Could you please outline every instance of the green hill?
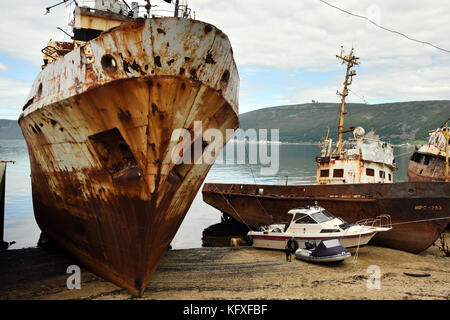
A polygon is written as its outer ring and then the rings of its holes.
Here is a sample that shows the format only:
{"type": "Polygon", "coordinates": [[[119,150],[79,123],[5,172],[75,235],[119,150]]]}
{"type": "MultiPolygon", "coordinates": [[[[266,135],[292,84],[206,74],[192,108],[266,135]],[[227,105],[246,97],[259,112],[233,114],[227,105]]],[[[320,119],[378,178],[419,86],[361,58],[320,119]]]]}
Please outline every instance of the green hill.
{"type": "MultiPolygon", "coordinates": [[[[428,140],[428,131],[437,128],[450,117],[450,101],[444,100],[442,101],[419,101],[370,105],[366,104],[348,104],[346,108],[347,114],[344,121],[344,128],[362,126],[366,132],[372,131],[383,140],[396,144],[409,142],[424,141],[428,140]]],[[[318,142],[326,133],[330,127],[330,136],[336,138],[337,132],[340,104],[336,103],[310,103],[306,104],[272,107],[240,114],[240,127],[245,130],[250,128],[261,129],[280,129],[280,141],[287,142],[318,142]]],[[[16,120],[0,120],[0,139],[22,139],[23,136],[16,120]]]]}
{"type": "MultiPolygon", "coordinates": [[[[347,114],[344,120],[344,128],[362,126],[366,132],[372,131],[383,140],[396,144],[402,143],[428,140],[428,131],[437,128],[450,117],[450,100],[442,101],[419,101],[370,105],[366,104],[348,104],[346,108],[347,114]]],[[[318,142],[326,133],[328,127],[330,131],[330,137],[336,138],[339,119],[340,103],[309,103],[307,104],[281,106],[262,109],[246,113],[240,115],[240,127],[245,130],[250,128],[261,129],[279,129],[280,141],[287,142],[318,142]]]]}
{"type": "Polygon", "coordinates": [[[10,120],[0,119],[0,140],[21,139],[23,139],[23,136],[17,120],[10,120]]]}

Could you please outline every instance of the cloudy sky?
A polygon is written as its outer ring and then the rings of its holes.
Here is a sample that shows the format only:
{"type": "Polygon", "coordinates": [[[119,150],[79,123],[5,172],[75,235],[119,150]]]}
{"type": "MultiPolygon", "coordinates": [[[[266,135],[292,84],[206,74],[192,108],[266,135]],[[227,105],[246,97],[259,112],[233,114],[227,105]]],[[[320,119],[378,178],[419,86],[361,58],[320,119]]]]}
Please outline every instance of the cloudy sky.
{"type": "MultiPolygon", "coordinates": [[[[336,91],[342,87],[345,68],[336,58],[341,46],[348,50],[354,47],[361,63],[351,89],[350,102],[376,103],[398,101],[450,99],[450,53],[406,39],[402,36],[379,29],[365,20],[349,15],[330,7],[318,0],[273,1],[262,0],[190,0],[189,4],[195,12],[197,19],[214,24],[228,35],[232,44],[241,79],[240,98],[240,113],[277,105],[304,103],[314,100],[321,102],[339,102],[336,91]]],[[[2,0],[3,4],[0,13],[0,98],[0,118],[17,119],[33,81],[40,70],[42,55],[40,51],[50,39],[69,40],[57,27],[70,31],[67,25],[73,7],[62,5],[53,9],[50,14],[44,15],[46,7],[60,2],[60,0],[2,0]]],[[[450,2],[443,0],[435,0],[431,3],[417,0],[379,1],[353,0],[326,0],[330,3],[353,13],[367,17],[384,27],[404,33],[410,37],[431,43],[444,49],[450,50],[450,25],[447,20],[450,15],[450,2]]],[[[158,9],[168,8],[162,0],[153,0],[152,4],[159,5],[158,9]]]]}

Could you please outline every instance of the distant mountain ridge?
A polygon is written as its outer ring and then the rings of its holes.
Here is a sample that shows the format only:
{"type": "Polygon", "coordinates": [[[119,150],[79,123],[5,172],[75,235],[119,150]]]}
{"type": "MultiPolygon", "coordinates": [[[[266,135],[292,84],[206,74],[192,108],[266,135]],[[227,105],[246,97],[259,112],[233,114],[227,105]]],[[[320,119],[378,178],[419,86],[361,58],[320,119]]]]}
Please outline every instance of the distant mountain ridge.
{"type": "Polygon", "coordinates": [[[0,119],[0,140],[24,139],[23,138],[23,136],[17,120],[12,120],[0,119]]]}
{"type": "MultiPolygon", "coordinates": [[[[428,131],[435,129],[450,117],[450,100],[439,100],[437,101],[418,101],[380,104],[348,104],[346,108],[348,113],[345,117],[344,128],[362,126],[368,134],[371,130],[383,140],[396,144],[428,140],[428,131]]],[[[279,129],[280,141],[287,142],[318,142],[327,132],[330,128],[330,137],[336,138],[339,119],[340,103],[309,103],[293,105],[271,107],[240,114],[240,127],[245,130],[250,128],[259,129],[279,129]]],[[[0,139],[24,139],[17,121],[0,119],[0,139]]],[[[348,137],[351,133],[343,136],[348,137]]]]}
{"type": "MultiPolygon", "coordinates": [[[[379,104],[346,104],[346,114],[344,120],[344,128],[362,126],[367,133],[372,131],[383,140],[395,144],[421,142],[428,140],[428,131],[435,129],[450,117],[450,100],[437,100],[435,101],[417,101],[379,104]]],[[[261,129],[279,129],[280,141],[287,142],[316,142],[326,135],[328,127],[330,131],[329,136],[336,139],[339,120],[340,103],[308,103],[302,104],[273,107],[248,112],[240,115],[240,127],[245,130],[250,128],[261,129]]],[[[349,137],[352,133],[346,133],[343,138],[349,137]]]]}

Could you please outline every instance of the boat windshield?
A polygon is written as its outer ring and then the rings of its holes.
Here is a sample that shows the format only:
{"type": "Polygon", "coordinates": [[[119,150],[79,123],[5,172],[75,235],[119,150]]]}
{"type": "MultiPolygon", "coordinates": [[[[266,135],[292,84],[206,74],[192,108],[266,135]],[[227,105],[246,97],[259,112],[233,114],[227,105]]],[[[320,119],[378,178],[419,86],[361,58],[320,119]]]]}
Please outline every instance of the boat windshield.
{"type": "Polygon", "coordinates": [[[329,240],[324,240],[323,243],[327,248],[331,248],[341,246],[341,244],[339,240],[337,239],[331,239],[329,240]]]}
{"type": "Polygon", "coordinates": [[[311,217],[319,223],[321,223],[329,221],[335,219],[335,218],[332,214],[325,210],[324,210],[311,214],[311,217]]]}

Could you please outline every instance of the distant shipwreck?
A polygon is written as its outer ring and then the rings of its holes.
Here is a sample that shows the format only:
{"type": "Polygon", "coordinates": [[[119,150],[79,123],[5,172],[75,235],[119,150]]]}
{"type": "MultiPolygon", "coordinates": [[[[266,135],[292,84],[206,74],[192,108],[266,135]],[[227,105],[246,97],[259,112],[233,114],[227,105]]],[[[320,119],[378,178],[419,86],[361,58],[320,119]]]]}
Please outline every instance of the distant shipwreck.
{"type": "Polygon", "coordinates": [[[449,145],[450,141],[449,134],[449,125],[450,119],[448,119],[441,127],[431,131],[429,135],[429,139],[427,143],[420,147],[417,146],[413,154],[410,159],[408,167],[408,175],[409,181],[450,181],[449,170],[449,145]]]}

